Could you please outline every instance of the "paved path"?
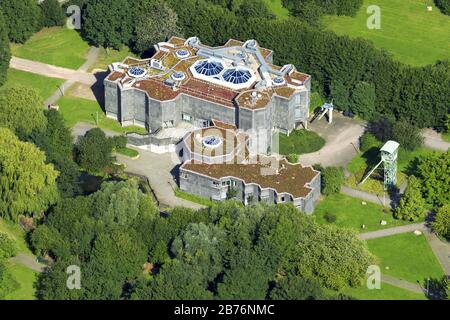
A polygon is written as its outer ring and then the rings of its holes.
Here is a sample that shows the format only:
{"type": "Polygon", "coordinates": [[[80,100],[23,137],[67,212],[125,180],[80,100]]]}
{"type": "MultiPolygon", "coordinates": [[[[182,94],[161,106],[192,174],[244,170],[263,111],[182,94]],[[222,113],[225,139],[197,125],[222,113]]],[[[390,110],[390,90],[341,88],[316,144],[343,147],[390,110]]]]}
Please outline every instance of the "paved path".
{"type": "Polygon", "coordinates": [[[44,269],[45,267],[46,266],[36,261],[36,257],[31,255],[26,255],[22,253],[19,253],[18,255],[10,259],[10,261],[15,263],[19,263],[29,268],[38,272],[42,272],[44,269]]]}
{"type": "Polygon", "coordinates": [[[421,223],[409,224],[407,225],[390,228],[375,231],[364,233],[362,233],[358,235],[360,239],[367,240],[372,239],[389,236],[398,234],[410,232],[414,232],[416,230],[424,231],[427,229],[425,223],[421,223]]]}
{"type": "Polygon", "coordinates": [[[374,203],[388,207],[389,207],[391,203],[391,199],[387,193],[384,200],[382,196],[379,196],[374,194],[359,190],[354,189],[343,185],[341,188],[341,193],[345,194],[349,196],[357,198],[374,203]]]}
{"type": "Polygon", "coordinates": [[[141,175],[147,177],[156,197],[161,205],[171,207],[182,206],[194,209],[199,209],[204,206],[176,197],[174,191],[177,187],[173,174],[175,174],[176,167],[179,163],[175,162],[172,158],[174,153],[157,154],[147,150],[137,149],[140,153],[140,157],[134,160],[121,155],[116,156],[118,161],[126,165],[126,172],[141,175]]]}
{"type": "Polygon", "coordinates": [[[340,166],[345,167],[357,153],[355,146],[358,146],[359,137],[363,134],[366,122],[348,118],[337,112],[334,112],[333,117],[333,123],[329,124],[327,123],[326,119],[316,120],[312,123],[308,124],[308,128],[322,136],[326,142],[325,146],[319,151],[312,153],[300,155],[300,161],[302,164],[311,165],[318,163],[322,164],[324,166],[340,166]]]}
{"type": "Polygon", "coordinates": [[[428,242],[430,245],[434,253],[439,260],[441,264],[444,269],[445,274],[450,278],[450,245],[448,242],[444,242],[439,239],[434,232],[432,232],[427,228],[424,233],[428,242]]]}
{"type": "MultiPolygon", "coordinates": [[[[72,129],[72,136],[74,137],[74,141],[77,141],[78,138],[85,135],[86,132],[93,128],[96,128],[97,126],[88,123],[82,122],[78,122],[72,129]]],[[[111,137],[115,136],[120,135],[120,134],[114,131],[106,129],[101,128],[101,129],[105,134],[106,136],[111,137]]]]}
{"type": "Polygon", "coordinates": [[[413,283],[403,280],[392,277],[391,276],[382,274],[381,277],[381,281],[410,291],[418,293],[425,293],[425,290],[418,284],[413,283]]]}
{"type": "Polygon", "coordinates": [[[440,135],[435,131],[431,129],[424,129],[422,133],[422,135],[424,138],[424,145],[429,148],[437,150],[445,151],[449,150],[450,146],[450,142],[447,142],[442,139],[441,135],[440,135]]]}
{"type": "Polygon", "coordinates": [[[82,70],[74,70],[55,66],[35,61],[28,60],[15,57],[12,57],[10,63],[10,67],[16,69],[37,74],[42,75],[49,77],[57,78],[74,81],[90,85],[94,84],[96,80],[95,76],[92,74],[82,70]]]}

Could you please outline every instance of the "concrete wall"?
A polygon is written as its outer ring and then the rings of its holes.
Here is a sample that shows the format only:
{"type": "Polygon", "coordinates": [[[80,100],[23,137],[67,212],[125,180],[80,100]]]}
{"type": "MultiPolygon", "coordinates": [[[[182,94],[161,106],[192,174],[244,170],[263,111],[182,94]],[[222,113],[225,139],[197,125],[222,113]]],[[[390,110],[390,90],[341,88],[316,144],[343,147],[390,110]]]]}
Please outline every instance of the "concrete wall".
{"type": "Polygon", "coordinates": [[[321,179],[320,174],[311,182],[310,186],[313,190],[304,198],[293,198],[290,194],[284,193],[277,194],[275,190],[271,189],[262,189],[256,184],[245,184],[239,179],[231,177],[227,178],[221,178],[219,184],[214,184],[217,180],[195,173],[180,168],[180,189],[186,192],[200,196],[208,199],[220,201],[226,199],[228,187],[232,187],[237,189],[237,193],[236,198],[247,205],[250,194],[253,198],[253,202],[259,201],[271,204],[278,203],[293,203],[293,205],[303,212],[310,214],[314,211],[316,201],[320,196],[320,183],[321,179]],[[222,184],[228,180],[230,184],[222,184]],[[281,200],[284,196],[284,201],[281,200]]]}

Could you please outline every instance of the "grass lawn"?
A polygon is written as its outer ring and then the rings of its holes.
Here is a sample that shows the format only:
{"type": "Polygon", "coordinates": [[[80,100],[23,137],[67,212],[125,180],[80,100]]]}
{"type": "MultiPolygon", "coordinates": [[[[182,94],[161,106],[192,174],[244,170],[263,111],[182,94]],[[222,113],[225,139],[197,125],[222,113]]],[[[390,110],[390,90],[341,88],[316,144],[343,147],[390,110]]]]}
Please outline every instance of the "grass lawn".
{"type": "Polygon", "coordinates": [[[361,204],[363,200],[340,194],[325,197],[317,206],[314,212],[315,219],[320,224],[330,224],[326,220],[324,216],[327,213],[333,213],[336,217],[336,221],[332,223],[340,227],[349,228],[357,232],[366,232],[393,227],[409,223],[402,220],[398,220],[394,218],[392,212],[378,204],[367,202],[366,206],[361,204]],[[380,223],[381,219],[387,221],[387,225],[383,226],[380,223]],[[360,228],[363,224],[367,227],[364,229],[360,228]],[[387,212],[382,211],[384,210],[388,210],[387,212]]]}
{"type": "Polygon", "coordinates": [[[17,223],[10,222],[0,218],[0,232],[5,233],[14,240],[17,246],[18,251],[23,253],[26,254],[31,254],[31,253],[25,240],[25,232],[20,227],[17,223]]]}
{"type": "Polygon", "coordinates": [[[7,74],[7,80],[5,84],[0,89],[11,87],[16,85],[20,85],[36,89],[41,96],[44,100],[52,95],[65,80],[55,78],[51,78],[31,73],[13,69],[8,69],[7,74]]]}
{"type": "Polygon", "coordinates": [[[356,298],[360,300],[427,300],[424,294],[417,293],[413,292],[397,287],[391,285],[386,283],[381,283],[381,289],[375,289],[371,290],[364,286],[355,288],[349,288],[341,292],[356,298]]]}
{"type": "Polygon", "coordinates": [[[316,108],[321,107],[325,102],[324,98],[318,93],[317,92],[313,92],[311,93],[310,106],[310,113],[312,113],[314,112],[316,108]]]}
{"type": "Polygon", "coordinates": [[[442,139],[445,141],[450,142],[450,132],[445,132],[440,135],[442,135],[442,139]]]}
{"type": "Polygon", "coordinates": [[[211,200],[195,195],[185,192],[179,189],[178,188],[175,192],[175,195],[180,198],[202,205],[207,206],[212,206],[217,204],[217,203],[211,200]]]}
{"type": "Polygon", "coordinates": [[[50,28],[45,28],[35,34],[24,44],[11,44],[12,55],[22,58],[41,62],[62,67],[73,69],[78,69],[85,61],[85,57],[89,49],[89,45],[84,41],[76,30],[72,30],[65,27],[54,27],[50,28]]]}
{"type": "Polygon", "coordinates": [[[412,232],[370,240],[366,241],[370,251],[377,257],[382,273],[414,283],[419,281],[422,286],[428,277],[441,279],[444,274],[443,269],[431,249],[424,235],[415,236],[412,232]]]}
{"type": "Polygon", "coordinates": [[[139,154],[139,152],[133,149],[127,147],[123,148],[119,148],[114,151],[120,154],[127,156],[131,158],[134,158],[138,156],[139,154]]]}
{"type": "Polygon", "coordinates": [[[312,131],[304,130],[293,130],[289,136],[281,133],[279,135],[279,153],[283,155],[287,155],[293,153],[298,154],[302,154],[314,152],[319,150],[325,145],[325,140],[316,133],[312,131]]]}
{"type": "MultiPolygon", "coordinates": [[[[450,43],[449,38],[450,16],[443,15],[433,3],[433,12],[428,12],[426,2],[421,0],[364,0],[364,4],[355,17],[339,16],[325,16],[322,21],[324,26],[340,35],[348,35],[353,38],[360,37],[371,40],[376,47],[385,49],[392,54],[395,59],[414,66],[421,66],[434,63],[436,61],[450,58],[450,43]],[[368,5],[378,5],[381,9],[381,29],[369,30],[365,24],[369,16],[366,12],[368,5]]],[[[427,1],[430,5],[433,1],[427,1]]]]}
{"type": "Polygon", "coordinates": [[[35,294],[35,290],[34,286],[37,279],[37,272],[24,266],[20,264],[13,263],[9,263],[8,269],[16,280],[20,285],[18,289],[8,294],[5,298],[7,300],[32,300],[36,299],[35,294]]]}
{"type": "Polygon", "coordinates": [[[263,0],[263,1],[274,15],[279,19],[287,19],[289,16],[289,10],[282,5],[282,0],[263,0]]]}
{"type": "Polygon", "coordinates": [[[108,69],[108,65],[112,64],[114,62],[121,62],[128,56],[133,57],[137,57],[127,46],[123,46],[120,50],[111,50],[107,51],[106,49],[102,48],[98,49],[100,50],[98,58],[96,62],[91,68],[91,70],[96,69],[101,69],[106,70],[108,69]]]}
{"type": "Polygon", "coordinates": [[[96,112],[98,112],[99,126],[101,128],[111,130],[120,133],[134,132],[143,134],[147,133],[144,127],[132,126],[122,127],[118,121],[107,118],[99,104],[95,101],[68,96],[64,96],[56,103],[60,106],[60,110],[68,126],[72,127],[79,122],[85,122],[95,124],[96,116],[96,112]]]}

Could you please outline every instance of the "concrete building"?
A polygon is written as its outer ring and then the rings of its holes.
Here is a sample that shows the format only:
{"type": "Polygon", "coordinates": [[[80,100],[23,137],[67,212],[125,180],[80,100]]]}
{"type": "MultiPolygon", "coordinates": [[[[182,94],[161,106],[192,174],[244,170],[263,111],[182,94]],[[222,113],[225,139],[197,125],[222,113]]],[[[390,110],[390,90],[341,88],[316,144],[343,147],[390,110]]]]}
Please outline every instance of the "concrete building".
{"type": "Polygon", "coordinates": [[[128,135],[129,142],[156,152],[177,152],[182,164],[179,177],[181,190],[217,201],[225,199],[231,192],[246,204],[256,201],[275,203],[291,202],[302,211],[311,213],[320,194],[320,173],[311,168],[266,156],[276,150],[277,143],[273,138],[276,132],[288,133],[300,126],[306,127],[309,116],[311,77],[296,70],[293,65],[273,66],[273,52],[259,46],[255,39],[242,42],[231,39],[225,45],[213,48],[202,44],[196,36],[186,39],[172,37],[169,41],[155,45],[155,53],[152,58],[142,60],[130,58],[110,66],[110,74],[104,79],[106,116],[119,120],[122,125],[138,125],[147,128],[148,135],[128,135]]]}
{"type": "Polygon", "coordinates": [[[105,108],[107,116],[118,120],[123,126],[132,124],[146,127],[150,134],[165,128],[177,127],[181,122],[188,122],[197,127],[209,127],[213,118],[249,133],[252,138],[250,142],[250,152],[268,154],[272,147],[272,136],[274,131],[288,133],[300,125],[306,126],[309,112],[311,76],[297,71],[293,65],[277,66],[272,64],[273,52],[259,46],[255,40],[242,42],[231,39],[223,46],[214,48],[204,45],[195,36],[186,40],[173,37],[167,42],[160,43],[155,46],[156,52],[152,58],[141,60],[127,58],[121,63],[115,63],[110,66],[111,73],[104,79],[105,91],[105,108]]]}

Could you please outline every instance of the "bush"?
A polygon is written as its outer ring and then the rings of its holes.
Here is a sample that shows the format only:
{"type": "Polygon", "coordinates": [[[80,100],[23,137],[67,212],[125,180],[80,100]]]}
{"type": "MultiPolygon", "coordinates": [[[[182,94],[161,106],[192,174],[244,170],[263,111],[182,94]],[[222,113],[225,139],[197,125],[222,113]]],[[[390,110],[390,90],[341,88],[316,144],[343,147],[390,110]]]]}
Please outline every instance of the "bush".
{"type": "Polygon", "coordinates": [[[113,148],[117,149],[121,149],[126,148],[127,141],[127,137],[122,135],[118,135],[120,136],[115,136],[110,138],[111,143],[113,147],[113,148]]]}
{"type": "Polygon", "coordinates": [[[337,219],[336,215],[332,213],[328,212],[327,211],[324,215],[325,220],[329,223],[334,223],[337,219]]]}
{"type": "Polygon", "coordinates": [[[407,150],[412,151],[422,146],[423,142],[423,138],[419,129],[416,127],[405,121],[398,121],[393,126],[392,139],[398,142],[403,148],[407,150]]]}
{"type": "Polygon", "coordinates": [[[373,147],[375,147],[379,146],[380,143],[373,134],[369,133],[364,133],[360,138],[360,146],[359,148],[362,153],[364,153],[373,147]]]}
{"type": "Polygon", "coordinates": [[[327,167],[322,170],[322,193],[325,195],[338,194],[344,181],[344,177],[343,170],[341,167],[327,167]]]}
{"type": "Polygon", "coordinates": [[[443,206],[438,210],[433,223],[433,227],[436,232],[440,235],[450,240],[450,205],[448,204],[447,204],[443,206]]]}
{"type": "Polygon", "coordinates": [[[298,155],[294,153],[290,153],[286,158],[288,162],[293,163],[297,163],[299,159],[299,156],[298,155]]]}
{"type": "Polygon", "coordinates": [[[7,259],[16,255],[17,253],[17,249],[15,243],[8,235],[4,233],[0,233],[0,260],[5,259],[7,259]]]}
{"type": "Polygon", "coordinates": [[[450,0],[435,0],[435,3],[438,8],[439,8],[442,13],[446,15],[450,15],[450,0]]]}
{"type": "Polygon", "coordinates": [[[77,161],[79,165],[90,173],[95,174],[103,170],[112,163],[113,159],[112,154],[112,145],[111,140],[108,139],[103,131],[97,127],[86,132],[85,136],[81,138],[79,143],[77,146],[77,161]]]}

